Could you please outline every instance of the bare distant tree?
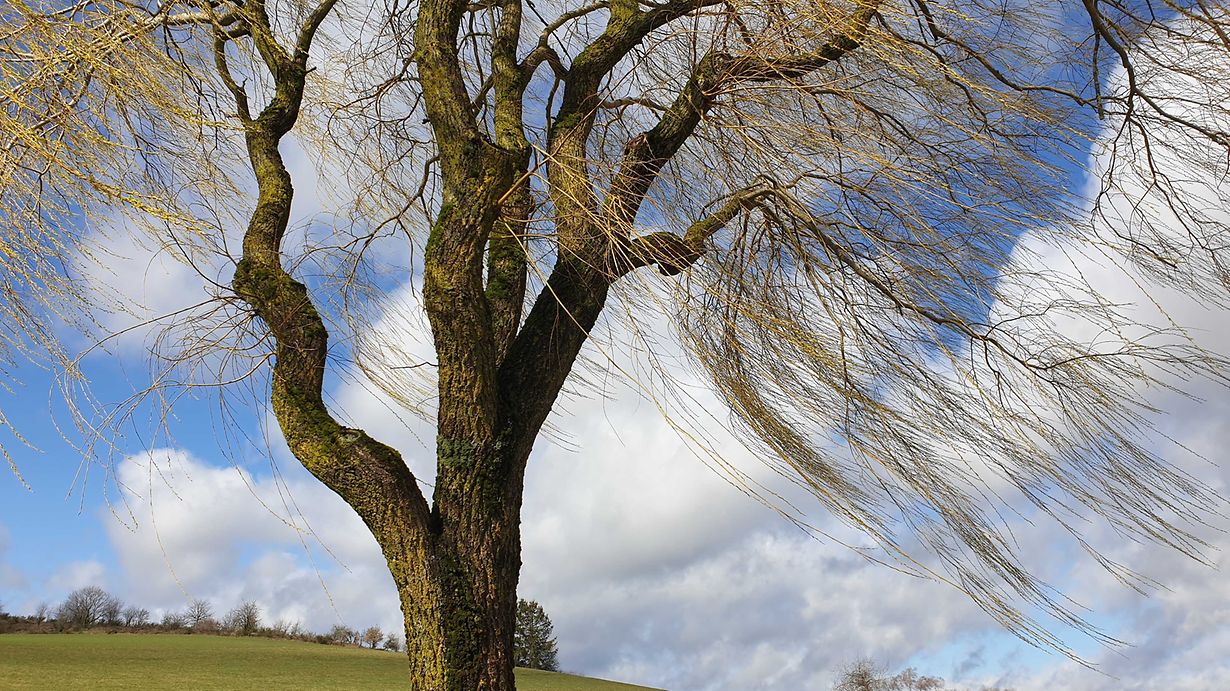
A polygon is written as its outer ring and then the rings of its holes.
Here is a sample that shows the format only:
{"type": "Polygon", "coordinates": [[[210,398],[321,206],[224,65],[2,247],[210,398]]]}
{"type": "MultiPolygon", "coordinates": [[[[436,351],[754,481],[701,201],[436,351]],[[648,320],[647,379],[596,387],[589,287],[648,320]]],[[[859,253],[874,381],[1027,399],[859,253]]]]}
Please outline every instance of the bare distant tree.
{"type": "Polygon", "coordinates": [[[385,638],[384,634],[380,628],[375,626],[373,626],[366,629],[362,634],[362,642],[366,643],[370,648],[375,649],[385,638]]]}
{"type": "Polygon", "coordinates": [[[122,622],[125,627],[135,627],[144,626],[149,623],[150,613],[148,609],[142,608],[135,606],[125,607],[122,613],[122,622]]]}
{"type": "MultiPolygon", "coordinates": [[[[836,691],[966,691],[963,687],[948,686],[944,680],[938,677],[922,675],[912,668],[907,669],[895,674],[887,673],[870,660],[860,660],[848,668],[833,688],[836,691]]],[[[1012,691],[995,687],[980,686],[976,691],[1012,691]]]]}
{"type": "Polygon", "coordinates": [[[37,623],[42,623],[48,620],[52,613],[52,609],[49,603],[45,602],[40,602],[35,609],[34,616],[37,623]]]}
{"type": "Polygon", "coordinates": [[[102,616],[103,623],[109,626],[118,626],[123,624],[124,617],[123,616],[124,605],[121,600],[113,597],[104,608],[102,616]]]}
{"type": "Polygon", "coordinates": [[[191,628],[194,633],[216,634],[224,630],[224,623],[213,617],[208,617],[201,620],[191,628]]]}
{"type": "Polygon", "coordinates": [[[163,614],[160,625],[167,628],[181,628],[187,625],[187,619],[183,614],[175,611],[168,611],[163,614]]]}
{"type": "MultiPolygon", "coordinates": [[[[419,0],[415,2],[106,1],[7,4],[0,50],[7,86],[0,95],[0,336],[9,348],[62,364],[50,325],[59,313],[105,302],[62,276],[87,219],[104,218],[199,270],[212,299],[171,316],[151,349],[154,387],[104,417],[120,422],[172,386],[261,392],[295,458],[356,511],[386,557],[403,610],[411,686],[421,689],[511,689],[523,487],[532,448],[566,386],[587,387],[612,334],[626,332],[644,358],[648,392],[690,396],[654,348],[654,326],[666,318],[753,451],[847,526],[865,532],[892,564],[957,586],[997,621],[1031,643],[1071,651],[1035,613],[1097,636],[1094,626],[1028,569],[996,505],[1005,492],[1069,533],[1116,577],[1144,588],[1139,575],[1097,552],[1081,532],[1096,519],[1121,534],[1206,559],[1201,533],[1221,498],[1158,453],[1146,390],[1227,375],[1227,364],[1172,324],[1147,324],[1083,282],[1017,260],[1016,241],[1028,232],[1050,247],[1081,243],[1130,273],[1224,309],[1230,302],[1225,185],[1191,194],[1182,181],[1198,172],[1224,181],[1230,137],[1230,20],[1222,3],[1199,0],[972,0],[609,0],[531,4],[523,0],[419,0]],[[430,496],[398,451],[338,415],[325,399],[330,364],[352,354],[359,370],[406,408],[434,419],[436,473],[430,496]],[[283,158],[292,134],[350,203],[321,224],[291,225],[296,183],[283,158]],[[422,283],[417,293],[435,351],[428,360],[413,355],[381,296],[422,283]],[[1073,171],[1091,160],[1092,199],[1073,187],[1073,171]],[[1091,324],[1093,337],[1070,334],[1057,314],[1091,324]],[[1113,145],[1090,158],[1090,141],[1106,132],[1113,145]]],[[[702,413],[681,423],[735,482],[807,529],[816,524],[729,464],[702,413]]],[[[97,409],[89,398],[77,421],[92,436],[97,409]]]]}
{"type": "Polygon", "coordinates": [[[207,619],[211,619],[214,615],[213,609],[211,604],[208,600],[202,599],[193,599],[183,613],[183,618],[185,625],[191,628],[195,628],[207,619]]]}
{"type": "Polygon", "coordinates": [[[57,609],[56,618],[60,624],[67,627],[84,629],[110,622],[112,616],[117,622],[119,618],[118,613],[121,607],[120,601],[98,586],[87,586],[72,592],[57,609]]]}
{"type": "Polygon", "coordinates": [[[253,601],[244,601],[229,612],[223,622],[223,627],[227,630],[236,634],[246,636],[256,633],[260,627],[260,613],[259,606],[253,601]]]}
{"type": "Polygon", "coordinates": [[[383,643],[384,649],[395,652],[400,652],[402,649],[402,639],[397,633],[389,632],[383,643]]]}

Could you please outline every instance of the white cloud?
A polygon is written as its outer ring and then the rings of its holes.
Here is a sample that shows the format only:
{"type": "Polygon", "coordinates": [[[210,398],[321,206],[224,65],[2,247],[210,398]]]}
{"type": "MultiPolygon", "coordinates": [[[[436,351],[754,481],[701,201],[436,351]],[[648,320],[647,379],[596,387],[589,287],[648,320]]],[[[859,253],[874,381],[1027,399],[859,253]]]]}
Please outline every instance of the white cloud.
{"type": "Polygon", "coordinates": [[[355,514],[329,490],[292,466],[287,469],[284,483],[236,467],[211,467],[183,451],[162,449],[124,459],[117,470],[131,524],[108,520],[108,533],[125,575],[122,596],[159,611],[181,608],[191,597],[211,600],[219,614],[244,600],[257,600],[267,620],[298,621],[312,630],[324,631],[340,620],[354,626],[401,627],[396,594],[376,544],[355,514]]]}
{"type": "Polygon", "coordinates": [[[46,583],[46,590],[64,595],[82,587],[95,586],[107,588],[108,582],[105,565],[95,560],[70,562],[58,568],[48,579],[46,583]]]}

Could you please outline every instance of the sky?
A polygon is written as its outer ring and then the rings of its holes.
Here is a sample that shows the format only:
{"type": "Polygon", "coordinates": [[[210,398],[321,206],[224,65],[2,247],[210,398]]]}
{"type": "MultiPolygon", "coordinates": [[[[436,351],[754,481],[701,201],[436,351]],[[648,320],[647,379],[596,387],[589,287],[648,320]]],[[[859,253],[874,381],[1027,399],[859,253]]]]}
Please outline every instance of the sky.
{"type": "MultiPolygon", "coordinates": [[[[1030,647],[1003,631],[956,589],[872,564],[842,545],[802,531],[725,480],[664,418],[655,401],[619,376],[610,376],[599,394],[562,399],[529,463],[524,510],[521,596],[539,601],[553,620],[564,670],[676,690],[825,689],[849,663],[868,657],[891,671],[910,666],[957,684],[1036,689],[1217,689],[1230,677],[1230,587],[1225,520],[1204,533],[1215,547],[1212,567],[1090,524],[1087,534],[1112,557],[1164,586],[1146,595],[1132,591],[1077,552],[1054,524],[1012,522],[1024,561],[1068,595],[1123,646],[1108,648],[1078,637],[1065,639],[1090,665],[1030,647]]],[[[10,612],[25,614],[84,585],[99,585],[159,616],[203,597],[222,612],[244,600],[256,600],[266,621],[285,620],[322,632],[337,623],[399,631],[401,618],[393,585],[374,542],[350,509],[298,466],[282,444],[266,409],[254,404],[236,412],[257,441],[221,444],[213,400],[183,400],[172,423],[175,437],[151,439],[134,427],[111,466],[82,469],[77,453],[56,434],[60,411],[45,372],[18,370],[23,387],[0,395],[0,406],[38,450],[5,440],[24,478],[0,477],[0,603],[10,612]]],[[[1223,451],[1230,446],[1230,391],[1210,385],[1168,382],[1196,389],[1191,399],[1159,386],[1141,394],[1160,411],[1157,424],[1173,441],[1159,451],[1225,494],[1230,484],[1223,451]]],[[[1028,235],[1019,241],[1052,269],[1082,276],[1119,303],[1137,305],[1145,316],[1167,313],[1210,349],[1230,352],[1230,318],[1076,250],[1043,247],[1028,235]]],[[[402,415],[355,372],[344,368],[332,372],[329,401],[339,414],[400,449],[419,479],[432,478],[431,425],[402,415]]],[[[186,268],[123,239],[112,241],[109,264],[95,276],[155,313],[196,301],[201,287],[186,268]]],[[[89,361],[96,393],[105,400],[120,399],[143,372],[140,334],[89,361]]],[[[716,395],[700,393],[695,405],[711,414],[713,439],[731,464],[768,485],[777,480],[732,438],[716,395]]],[[[634,348],[615,348],[609,370],[637,368],[634,348]]],[[[817,508],[808,518],[841,537],[841,528],[817,508]]],[[[313,175],[301,153],[290,151],[298,180],[313,175]]],[[[301,192],[300,218],[313,215],[313,194],[301,192]]],[[[420,322],[395,325],[422,338],[420,322]]]]}

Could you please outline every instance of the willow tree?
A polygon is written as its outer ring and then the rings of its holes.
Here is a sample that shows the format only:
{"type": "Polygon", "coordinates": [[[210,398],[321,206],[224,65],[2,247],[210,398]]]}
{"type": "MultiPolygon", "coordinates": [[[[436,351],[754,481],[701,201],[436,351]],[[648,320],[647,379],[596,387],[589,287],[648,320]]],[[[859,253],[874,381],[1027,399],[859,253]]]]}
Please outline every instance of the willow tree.
{"type": "MultiPolygon", "coordinates": [[[[1215,494],[1158,454],[1143,394],[1151,386],[1224,372],[1174,324],[1142,324],[1072,276],[1049,275],[1016,240],[1028,232],[1033,248],[1089,245],[1141,279],[1180,287],[1217,306],[1226,302],[1225,231],[1209,189],[1189,195],[1188,179],[1226,170],[1227,19],[1216,5],[1173,1],[1007,3],[978,0],[600,0],[589,5],[520,0],[420,0],[397,2],[219,0],[37,4],[7,0],[3,11],[5,229],[40,228],[18,257],[36,262],[37,238],[71,237],[93,220],[121,233],[141,232],[206,276],[212,299],[172,318],[156,352],[170,371],[215,372],[214,381],[156,376],[156,388],[260,382],[294,457],[358,512],[384,553],[401,599],[414,689],[511,689],[523,480],[535,440],[567,383],[606,310],[635,326],[665,314],[760,456],[844,522],[867,533],[900,566],[948,580],[1024,639],[1063,647],[1037,611],[1082,629],[1089,626],[1022,565],[996,504],[1023,502],[1078,534],[1078,517],[1099,516],[1118,529],[1201,558],[1197,526],[1218,504],[1215,494]],[[330,356],[356,360],[375,383],[410,404],[416,375],[434,384],[436,476],[430,500],[396,449],[341,421],[325,400],[330,356]],[[410,284],[429,322],[435,361],[397,360],[398,338],[381,318],[380,291],[410,284]],[[296,183],[284,158],[291,143],[319,162],[344,205],[303,228],[291,223],[296,183]],[[1072,187],[1087,167],[1102,183],[1093,195],[1072,187]],[[1066,331],[1072,320],[1095,327],[1094,338],[1066,331]],[[400,265],[372,248],[395,245],[400,265]]],[[[1126,580],[1133,574],[1093,553],[1126,580]]]]}

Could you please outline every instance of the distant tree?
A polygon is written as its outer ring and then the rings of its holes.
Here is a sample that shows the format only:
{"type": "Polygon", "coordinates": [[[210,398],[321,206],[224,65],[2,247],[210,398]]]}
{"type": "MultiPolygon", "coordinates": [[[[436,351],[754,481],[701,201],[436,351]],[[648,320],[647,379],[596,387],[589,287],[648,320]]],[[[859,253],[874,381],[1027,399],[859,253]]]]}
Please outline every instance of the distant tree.
{"type": "Polygon", "coordinates": [[[195,628],[204,621],[214,616],[213,608],[209,601],[202,599],[193,599],[183,614],[183,624],[191,628],[195,628]]]}
{"type": "Polygon", "coordinates": [[[123,625],[129,627],[136,627],[143,626],[149,623],[150,613],[148,609],[140,608],[136,606],[130,606],[123,609],[121,614],[123,625]]]}
{"type": "Polygon", "coordinates": [[[363,633],[361,638],[362,642],[367,644],[370,648],[375,649],[385,638],[383,631],[379,627],[373,626],[366,629],[363,633]]]}
{"type": "Polygon", "coordinates": [[[47,602],[40,602],[35,609],[34,616],[36,623],[42,623],[48,620],[52,614],[52,608],[47,602]]]}
{"type": "Polygon", "coordinates": [[[338,624],[333,626],[328,635],[329,640],[335,644],[342,645],[354,645],[358,643],[359,637],[359,633],[355,630],[341,624],[338,624]]]}
{"type": "Polygon", "coordinates": [[[247,636],[256,633],[260,626],[260,613],[258,605],[253,601],[248,600],[241,603],[229,612],[223,624],[225,629],[237,634],[247,636]]]}
{"type": "Polygon", "coordinates": [[[112,597],[104,606],[102,614],[102,624],[109,626],[120,626],[123,622],[123,616],[124,604],[117,598],[112,597]]]}
{"type": "Polygon", "coordinates": [[[118,612],[121,606],[118,600],[98,586],[87,586],[72,592],[58,608],[56,618],[62,625],[72,628],[88,628],[106,623],[113,614],[118,618],[118,612]]]}
{"type": "Polygon", "coordinates": [[[288,637],[296,639],[310,639],[313,635],[312,633],[304,628],[300,622],[296,621],[291,623],[287,631],[288,637]]]}
{"type": "Polygon", "coordinates": [[[168,611],[163,614],[161,621],[161,626],[168,628],[181,628],[186,626],[187,621],[184,614],[174,611],[168,611]]]}
{"type": "Polygon", "coordinates": [[[558,671],[558,667],[556,640],[553,636],[553,626],[544,609],[535,601],[518,599],[514,643],[514,657],[516,666],[553,671],[558,671]]]}
{"type": "Polygon", "coordinates": [[[402,649],[402,639],[397,633],[390,632],[386,637],[383,643],[383,649],[394,652],[400,652],[402,649]]]}
{"type": "MultiPolygon", "coordinates": [[[[834,691],[960,691],[958,687],[949,687],[943,679],[937,677],[922,675],[912,668],[891,675],[871,661],[864,659],[855,663],[845,670],[841,678],[834,687],[834,691]]],[[[1011,691],[994,687],[981,686],[979,691],[1011,691]]]]}
{"type": "Polygon", "coordinates": [[[223,629],[223,624],[213,617],[210,617],[200,620],[196,625],[192,627],[192,631],[196,633],[213,634],[220,633],[223,629]]]}

